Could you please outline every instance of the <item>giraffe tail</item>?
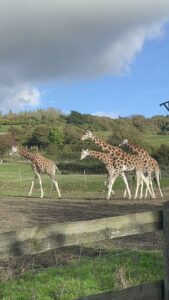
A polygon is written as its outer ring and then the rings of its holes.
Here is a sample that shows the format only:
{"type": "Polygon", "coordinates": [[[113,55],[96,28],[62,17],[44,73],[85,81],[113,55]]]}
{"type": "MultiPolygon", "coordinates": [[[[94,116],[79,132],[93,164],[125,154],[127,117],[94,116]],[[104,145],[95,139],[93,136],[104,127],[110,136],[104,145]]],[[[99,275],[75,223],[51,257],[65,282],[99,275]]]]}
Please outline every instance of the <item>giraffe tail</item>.
{"type": "Polygon", "coordinates": [[[55,163],[55,168],[59,175],[60,174],[61,176],[61,173],[58,168],[56,164],[55,163]]]}
{"type": "Polygon", "coordinates": [[[157,177],[159,173],[159,178],[160,180],[162,176],[161,175],[161,169],[159,168],[158,167],[155,171],[156,176],[154,176],[154,180],[157,185],[158,185],[157,181],[157,177]]]}

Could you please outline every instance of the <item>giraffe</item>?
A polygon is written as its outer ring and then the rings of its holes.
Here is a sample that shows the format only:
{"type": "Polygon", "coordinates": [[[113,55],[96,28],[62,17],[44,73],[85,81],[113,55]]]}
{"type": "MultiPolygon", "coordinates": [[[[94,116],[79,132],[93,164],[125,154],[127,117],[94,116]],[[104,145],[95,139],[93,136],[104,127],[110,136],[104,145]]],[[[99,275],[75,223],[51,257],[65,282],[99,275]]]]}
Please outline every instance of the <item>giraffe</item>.
{"type": "MultiPolygon", "coordinates": [[[[90,130],[88,130],[82,135],[81,140],[92,140],[92,142],[98,146],[104,151],[108,153],[112,157],[115,159],[123,159],[124,155],[127,153],[123,151],[123,150],[118,147],[110,145],[111,144],[106,143],[99,138],[94,135],[90,130]]],[[[142,190],[141,188],[141,193],[139,198],[142,198],[142,190]]],[[[124,192],[124,198],[126,195],[126,189],[124,192]]],[[[152,192],[150,194],[154,199],[154,196],[152,192]]],[[[142,158],[138,156],[138,160],[139,158],[142,162],[142,158]]],[[[147,191],[150,191],[150,189],[148,186],[147,191]]],[[[143,179],[141,185],[142,186],[143,184],[143,179]]],[[[137,156],[136,154],[135,156],[137,156]]],[[[137,188],[136,189],[137,191],[137,188]]]]}
{"type": "Polygon", "coordinates": [[[59,198],[61,198],[61,194],[59,189],[58,182],[57,182],[55,174],[56,170],[58,171],[58,169],[55,163],[51,160],[47,159],[40,154],[35,152],[34,153],[27,150],[19,146],[13,145],[11,149],[10,154],[11,155],[15,153],[19,153],[22,156],[26,158],[32,162],[31,166],[35,175],[34,176],[34,180],[32,180],[32,182],[30,190],[28,196],[30,196],[32,195],[32,191],[36,180],[38,177],[40,188],[41,193],[40,198],[43,198],[44,195],[42,185],[41,174],[46,174],[50,177],[51,181],[51,191],[50,195],[52,194],[52,190],[53,186],[54,185],[57,191],[59,198]]]}
{"type": "MultiPolygon", "coordinates": [[[[100,152],[87,149],[81,151],[81,155],[80,160],[84,159],[88,155],[96,158],[97,159],[101,160],[105,165],[109,175],[108,178],[108,190],[107,199],[109,199],[111,193],[112,187],[117,177],[123,173],[123,171],[129,171],[136,170],[137,184],[135,195],[135,199],[137,198],[138,192],[139,187],[143,179],[151,195],[151,191],[149,187],[147,178],[144,176],[143,171],[143,164],[141,160],[135,155],[128,154],[124,152],[124,157],[120,159],[116,159],[111,156],[108,154],[101,152],[100,152]]],[[[126,180],[126,188],[128,188],[128,184],[126,180]]]]}
{"type": "MultiPolygon", "coordinates": [[[[102,149],[102,150],[107,152],[109,154],[114,156],[112,157],[116,157],[118,158],[124,151],[121,149],[117,147],[114,147],[106,143],[97,137],[93,135],[93,133],[89,130],[88,130],[81,136],[81,140],[93,140],[91,141],[102,149]]],[[[124,182],[127,188],[127,186],[128,184],[126,176],[124,172],[118,175],[121,175],[124,182]],[[127,185],[126,184],[127,181],[127,185]]],[[[128,194],[129,200],[131,197],[131,193],[129,187],[125,190],[124,195],[125,198],[126,196],[126,191],[128,194]]],[[[112,191],[113,195],[115,194],[113,190],[112,191]]],[[[105,181],[105,185],[107,184],[105,181]]]]}
{"type": "MultiPolygon", "coordinates": [[[[160,183],[160,174],[161,174],[159,166],[157,161],[151,157],[147,151],[145,149],[133,144],[132,142],[127,139],[123,139],[122,143],[119,144],[120,147],[124,145],[126,145],[129,150],[134,154],[136,154],[143,160],[144,164],[145,171],[148,175],[149,180],[151,189],[154,196],[155,198],[155,195],[152,182],[152,174],[154,171],[156,178],[156,180],[160,194],[161,198],[163,198],[163,194],[161,190],[160,183]]],[[[146,190],[145,197],[147,197],[147,188],[146,190]]],[[[142,188],[143,190],[143,186],[142,184],[142,188]]]]}

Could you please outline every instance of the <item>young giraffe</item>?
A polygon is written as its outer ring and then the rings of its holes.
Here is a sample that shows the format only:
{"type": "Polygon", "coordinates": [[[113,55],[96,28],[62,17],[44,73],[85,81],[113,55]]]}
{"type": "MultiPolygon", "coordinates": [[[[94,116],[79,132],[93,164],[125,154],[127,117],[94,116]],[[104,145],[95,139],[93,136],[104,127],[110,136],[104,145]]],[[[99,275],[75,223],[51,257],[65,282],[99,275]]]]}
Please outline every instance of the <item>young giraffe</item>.
{"type": "Polygon", "coordinates": [[[36,180],[38,177],[41,193],[40,199],[41,197],[42,199],[44,194],[43,192],[41,176],[41,174],[48,174],[51,180],[51,191],[50,195],[52,194],[52,190],[53,186],[54,185],[57,191],[59,198],[61,198],[61,195],[58,184],[55,174],[57,169],[58,172],[58,169],[54,162],[51,160],[47,159],[40,154],[39,153],[35,153],[28,151],[25,149],[18,146],[12,146],[11,153],[10,151],[11,156],[13,153],[18,153],[22,156],[26,158],[32,162],[31,166],[35,175],[33,180],[31,186],[28,196],[30,196],[32,195],[32,191],[36,180]]]}
{"type": "MultiPolygon", "coordinates": [[[[147,151],[145,149],[138,146],[132,144],[128,139],[124,139],[120,145],[119,145],[120,147],[124,145],[126,145],[129,150],[134,154],[136,154],[143,160],[145,171],[148,175],[149,180],[151,189],[154,196],[155,198],[155,195],[152,182],[152,173],[154,172],[156,177],[156,181],[158,186],[161,197],[163,198],[163,194],[161,190],[160,183],[160,169],[157,161],[151,157],[147,151]]],[[[145,197],[147,197],[147,188],[146,191],[145,197]]],[[[141,188],[143,189],[143,184],[141,188]]]]}
{"type": "MultiPolygon", "coordinates": [[[[149,188],[147,180],[143,173],[143,165],[141,161],[134,155],[126,154],[124,158],[120,160],[119,159],[115,159],[111,156],[105,153],[91,150],[86,149],[88,150],[82,150],[81,155],[81,160],[88,156],[88,155],[96,158],[97,159],[101,160],[105,165],[109,175],[108,180],[108,189],[107,200],[108,198],[109,200],[112,189],[112,187],[117,177],[123,173],[123,171],[129,171],[134,170],[136,171],[137,183],[136,191],[135,195],[135,199],[137,198],[138,190],[142,181],[143,180],[146,184],[148,188],[150,193],[151,193],[150,189],[149,188]]],[[[126,188],[128,188],[128,185],[126,181],[126,188]]]]}

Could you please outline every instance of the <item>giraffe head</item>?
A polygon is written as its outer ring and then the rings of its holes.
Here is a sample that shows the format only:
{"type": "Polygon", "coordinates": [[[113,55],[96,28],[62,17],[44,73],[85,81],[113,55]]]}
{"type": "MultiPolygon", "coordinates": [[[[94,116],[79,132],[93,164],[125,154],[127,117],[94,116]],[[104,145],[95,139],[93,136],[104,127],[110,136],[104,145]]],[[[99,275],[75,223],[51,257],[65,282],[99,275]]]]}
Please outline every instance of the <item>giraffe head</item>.
{"type": "Polygon", "coordinates": [[[89,130],[88,130],[82,135],[81,140],[83,140],[92,139],[93,135],[91,131],[89,130]]]}
{"type": "Polygon", "coordinates": [[[120,147],[124,145],[128,145],[128,141],[129,143],[128,139],[123,139],[123,141],[119,144],[119,148],[120,147]]]}
{"type": "Polygon", "coordinates": [[[80,160],[84,159],[85,157],[89,155],[89,150],[87,148],[86,150],[82,149],[81,154],[80,160]]]}
{"type": "Polygon", "coordinates": [[[18,147],[15,145],[13,145],[11,149],[9,154],[11,155],[18,152],[18,147]]]}

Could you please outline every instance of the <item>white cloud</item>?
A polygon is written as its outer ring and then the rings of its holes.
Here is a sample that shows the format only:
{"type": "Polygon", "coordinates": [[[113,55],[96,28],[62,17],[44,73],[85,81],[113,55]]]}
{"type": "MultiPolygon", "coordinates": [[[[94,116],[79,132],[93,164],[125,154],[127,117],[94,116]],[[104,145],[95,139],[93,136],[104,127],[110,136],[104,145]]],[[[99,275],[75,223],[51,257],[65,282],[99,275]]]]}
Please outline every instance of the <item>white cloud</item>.
{"type": "Polygon", "coordinates": [[[99,112],[92,113],[92,115],[97,116],[104,117],[108,117],[113,119],[117,119],[119,116],[119,114],[114,112],[109,112],[97,111],[99,112]]]}
{"type": "MultiPolygon", "coordinates": [[[[169,0],[100,0],[52,0],[48,1],[34,0],[0,0],[0,84],[1,88],[8,86],[7,90],[13,90],[17,86],[23,86],[27,83],[31,86],[51,80],[68,80],[101,76],[105,74],[119,75],[124,73],[130,66],[138,51],[141,51],[144,44],[147,39],[161,38],[164,34],[164,25],[169,18],[169,0]]],[[[8,91],[6,97],[10,97],[8,91]]]]}
{"type": "Polygon", "coordinates": [[[21,110],[30,108],[38,106],[40,102],[40,93],[38,89],[27,86],[19,86],[11,88],[4,86],[0,88],[1,108],[1,112],[5,113],[12,109],[12,111],[16,112],[21,110]]]}
{"type": "Polygon", "coordinates": [[[37,89],[33,88],[25,88],[23,89],[17,94],[13,97],[14,102],[16,103],[20,102],[24,105],[31,105],[35,106],[39,104],[40,97],[40,93],[37,89]]]}

